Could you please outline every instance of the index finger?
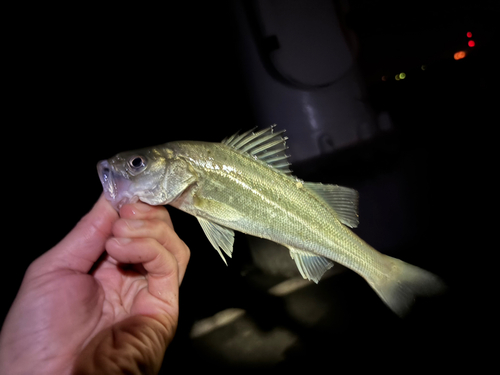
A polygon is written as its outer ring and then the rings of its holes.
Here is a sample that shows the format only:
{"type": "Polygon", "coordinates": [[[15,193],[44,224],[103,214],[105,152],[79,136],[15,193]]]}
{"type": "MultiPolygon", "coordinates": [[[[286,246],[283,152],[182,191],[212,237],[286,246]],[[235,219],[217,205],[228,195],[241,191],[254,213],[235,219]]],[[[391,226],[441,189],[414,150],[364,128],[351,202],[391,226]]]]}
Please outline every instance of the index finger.
{"type": "Polygon", "coordinates": [[[164,206],[153,206],[146,204],[142,202],[136,202],[138,203],[128,204],[123,206],[120,210],[120,217],[127,219],[135,219],[142,220],[153,219],[157,219],[161,220],[165,222],[173,229],[173,224],[171,220],[170,216],[168,212],[164,206]]]}

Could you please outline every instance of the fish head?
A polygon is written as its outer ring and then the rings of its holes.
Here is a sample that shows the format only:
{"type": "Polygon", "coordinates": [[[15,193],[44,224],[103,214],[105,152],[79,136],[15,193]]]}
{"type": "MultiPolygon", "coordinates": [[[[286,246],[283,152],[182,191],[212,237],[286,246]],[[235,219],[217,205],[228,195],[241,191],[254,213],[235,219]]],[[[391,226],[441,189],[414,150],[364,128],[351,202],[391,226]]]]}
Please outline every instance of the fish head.
{"type": "Polygon", "coordinates": [[[156,147],[120,153],[109,159],[98,162],[97,167],[100,180],[102,184],[105,196],[115,209],[119,210],[123,205],[140,201],[153,205],[157,205],[166,204],[167,199],[164,187],[164,181],[166,173],[169,155],[156,147]]]}

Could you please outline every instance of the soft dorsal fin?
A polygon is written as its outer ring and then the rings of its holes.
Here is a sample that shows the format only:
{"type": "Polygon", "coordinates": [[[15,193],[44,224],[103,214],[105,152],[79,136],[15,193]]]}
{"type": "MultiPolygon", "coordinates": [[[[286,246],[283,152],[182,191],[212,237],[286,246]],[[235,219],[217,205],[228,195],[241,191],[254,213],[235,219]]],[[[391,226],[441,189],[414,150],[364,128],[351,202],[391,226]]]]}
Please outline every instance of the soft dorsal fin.
{"type": "Polygon", "coordinates": [[[290,157],[283,152],[287,149],[286,143],[287,137],[281,137],[285,130],[274,132],[275,124],[270,127],[254,133],[255,128],[240,134],[238,132],[229,137],[224,139],[222,143],[242,152],[246,153],[266,163],[275,169],[283,173],[288,174],[292,172],[289,168],[290,163],[286,160],[290,157]]]}
{"type": "Polygon", "coordinates": [[[353,189],[336,185],[332,185],[319,183],[303,182],[304,186],[313,192],[333,208],[333,209],[337,214],[340,221],[344,224],[352,228],[356,228],[359,223],[358,205],[359,199],[359,195],[357,191],[353,189]]]}

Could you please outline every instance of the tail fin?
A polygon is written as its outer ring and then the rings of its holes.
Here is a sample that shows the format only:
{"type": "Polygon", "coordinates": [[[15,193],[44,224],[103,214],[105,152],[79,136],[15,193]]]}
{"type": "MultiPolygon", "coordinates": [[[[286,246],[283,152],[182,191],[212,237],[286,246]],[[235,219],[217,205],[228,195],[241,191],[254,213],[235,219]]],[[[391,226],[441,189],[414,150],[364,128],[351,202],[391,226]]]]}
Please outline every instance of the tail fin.
{"type": "Polygon", "coordinates": [[[390,270],[385,276],[379,277],[367,278],[367,281],[385,303],[397,314],[402,317],[408,313],[415,300],[415,296],[429,296],[439,294],[445,291],[446,287],[439,277],[433,274],[420,268],[404,262],[398,259],[386,256],[388,265],[390,270]]]}

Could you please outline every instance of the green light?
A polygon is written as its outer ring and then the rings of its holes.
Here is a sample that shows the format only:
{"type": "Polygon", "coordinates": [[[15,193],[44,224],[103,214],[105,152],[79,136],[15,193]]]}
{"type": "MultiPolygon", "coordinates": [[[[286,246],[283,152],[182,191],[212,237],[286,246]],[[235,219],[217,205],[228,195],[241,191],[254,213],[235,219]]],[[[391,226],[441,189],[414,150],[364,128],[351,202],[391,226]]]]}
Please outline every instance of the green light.
{"type": "Polygon", "coordinates": [[[403,72],[399,74],[399,78],[401,79],[405,79],[406,78],[406,74],[403,72]]]}
{"type": "Polygon", "coordinates": [[[422,65],[421,68],[421,70],[426,70],[426,65],[422,65]]]}

